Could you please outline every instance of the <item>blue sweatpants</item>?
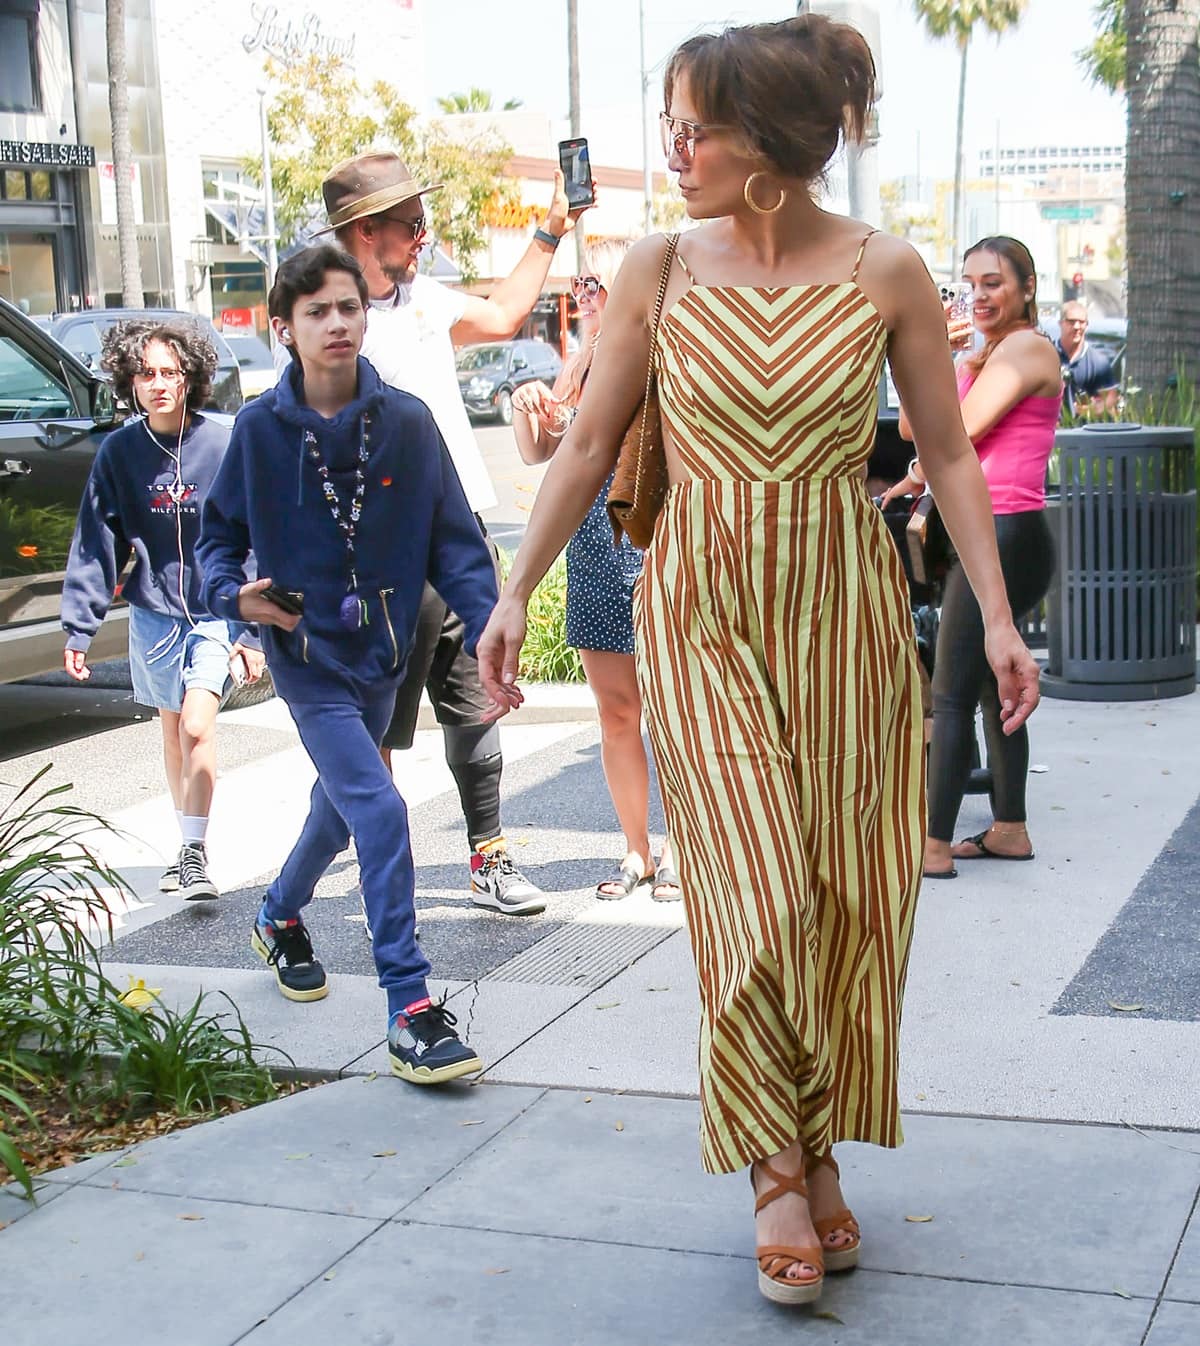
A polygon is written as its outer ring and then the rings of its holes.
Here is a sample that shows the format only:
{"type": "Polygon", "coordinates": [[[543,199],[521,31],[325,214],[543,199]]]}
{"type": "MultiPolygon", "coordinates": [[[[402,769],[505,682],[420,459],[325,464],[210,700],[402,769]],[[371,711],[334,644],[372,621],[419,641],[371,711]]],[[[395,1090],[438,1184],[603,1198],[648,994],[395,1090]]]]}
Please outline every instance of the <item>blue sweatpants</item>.
{"type": "Polygon", "coordinates": [[[389,1016],[426,996],[430,966],[415,940],[414,873],[406,808],[377,750],[392,713],[396,689],[388,685],[357,704],[351,701],[288,705],[304,746],[319,774],[310,799],[310,811],[298,840],[266,896],[266,916],[271,921],[294,919],[312,899],[317,882],[353,836],[358,856],[364,898],[374,938],[373,949],[380,984],[387,992],[389,1016]]]}

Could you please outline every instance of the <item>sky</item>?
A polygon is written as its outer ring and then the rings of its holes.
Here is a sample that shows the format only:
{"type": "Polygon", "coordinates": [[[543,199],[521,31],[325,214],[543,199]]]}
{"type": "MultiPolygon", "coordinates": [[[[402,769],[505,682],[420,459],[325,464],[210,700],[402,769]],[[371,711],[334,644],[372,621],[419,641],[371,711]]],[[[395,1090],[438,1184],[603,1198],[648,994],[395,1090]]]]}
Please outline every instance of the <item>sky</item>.
{"type": "MultiPolygon", "coordinates": [[[[966,163],[972,174],[980,147],[1052,144],[1117,144],[1125,141],[1123,100],[1091,86],[1073,56],[1094,34],[1093,0],[1031,0],[1021,25],[999,40],[982,35],[973,42],[969,56],[966,125],[966,163]]],[[[491,90],[499,104],[511,97],[559,122],[568,116],[566,0],[426,0],[423,14],[429,95],[476,86],[491,90]]],[[[929,39],[914,16],[911,0],[876,0],[881,29],[880,176],[885,180],[910,174],[948,179],[953,173],[958,57],[954,45],[929,39]]],[[[589,138],[594,164],[634,166],[641,165],[638,32],[638,0],[579,0],[582,133],[589,138]]],[[[656,72],[649,92],[652,118],[661,107],[661,65],[675,45],[693,33],[725,24],[783,19],[796,13],[795,1],[713,5],[701,0],[645,0],[647,64],[656,72]]]]}

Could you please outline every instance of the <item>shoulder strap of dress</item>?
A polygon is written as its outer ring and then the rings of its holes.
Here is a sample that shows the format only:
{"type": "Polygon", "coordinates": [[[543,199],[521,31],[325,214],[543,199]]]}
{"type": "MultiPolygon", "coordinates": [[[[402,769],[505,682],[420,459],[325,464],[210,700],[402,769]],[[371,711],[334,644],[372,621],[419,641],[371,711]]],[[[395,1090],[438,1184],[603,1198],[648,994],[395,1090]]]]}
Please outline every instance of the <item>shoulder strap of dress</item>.
{"type": "Polygon", "coordinates": [[[683,257],[677,250],[675,254],[675,258],[684,272],[690,284],[695,285],[696,283],[694,276],[683,257]]]}
{"type": "Polygon", "coordinates": [[[870,238],[878,231],[872,227],[864,237],[860,245],[850,279],[852,283],[856,283],[858,278],[859,272],[865,253],[865,249],[870,238]]]}

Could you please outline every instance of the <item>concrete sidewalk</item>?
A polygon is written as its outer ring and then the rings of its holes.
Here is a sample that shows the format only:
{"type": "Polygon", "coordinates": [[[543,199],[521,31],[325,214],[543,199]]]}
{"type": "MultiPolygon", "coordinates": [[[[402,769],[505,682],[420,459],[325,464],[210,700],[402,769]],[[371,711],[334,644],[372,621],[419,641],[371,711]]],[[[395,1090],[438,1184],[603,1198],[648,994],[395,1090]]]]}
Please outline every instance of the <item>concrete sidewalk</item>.
{"type": "MultiPolygon", "coordinates": [[[[60,756],[56,767],[129,834],[106,843],[139,894],[110,952],[113,976],[140,975],[176,1003],[203,989],[229,991],[257,1040],[342,1080],[52,1176],[38,1210],[0,1193],[0,1243],[11,1288],[2,1342],[125,1343],[147,1333],[169,1343],[375,1343],[449,1336],[471,1342],[769,1342],[802,1333],[840,1343],[1064,1343],[1068,1346],[1193,1346],[1200,1338],[1200,1097],[1195,1066],[1200,1049],[1200,697],[1130,706],[1044,702],[1034,723],[1029,819],[1039,858],[1031,865],[964,863],[956,883],[927,884],[919,906],[905,1008],[901,1088],[908,1144],[891,1154],[851,1144],[841,1151],[847,1194],[864,1228],[863,1269],[830,1282],[817,1314],[779,1312],[757,1296],[746,1177],[706,1178],[697,1169],[696,986],[679,904],[596,901],[592,890],[617,850],[589,703],[577,691],[505,728],[505,822],[516,859],[551,895],[544,916],[509,919],[474,908],[465,894],[462,822],[436,730],[398,759],[398,782],[410,805],[422,941],[461,1024],[488,1063],[484,1083],[427,1092],[387,1077],[383,1009],[360,919],[353,857],[338,861],[307,917],[332,983],[329,999],[307,1007],[284,1002],[245,944],[264,883],[292,842],[312,777],[278,704],[223,717],[212,853],[224,895],[219,904],[184,904],[156,892],[156,837],[170,834],[169,806],[159,790],[154,725],[125,725],[60,756]],[[128,773],[95,788],[90,761],[129,763],[128,773]]],[[[987,824],[986,800],[965,802],[960,835],[987,824]]]]}
{"type": "MultiPolygon", "coordinates": [[[[777,1310],[756,1291],[749,1198],[743,1174],[705,1178],[695,1161],[696,1104],[689,1099],[495,1085],[422,1090],[382,1076],[348,1079],[55,1174],[42,1188],[43,1207],[4,1233],[6,1346],[151,1341],[180,1346],[257,1346],[449,1341],[506,1346],[794,1342],[798,1335],[845,1346],[1013,1343],[1030,1346],[1191,1346],[1200,1338],[1200,1228],[1186,1232],[1200,1189],[1200,1137],[1112,1128],[921,1116],[907,1119],[908,1143],[895,1153],[843,1146],[843,1178],[865,1232],[862,1267],[830,1281],[816,1310],[777,1310]]],[[[13,1198],[0,1198],[0,1218],[13,1217],[13,1198]]]]}

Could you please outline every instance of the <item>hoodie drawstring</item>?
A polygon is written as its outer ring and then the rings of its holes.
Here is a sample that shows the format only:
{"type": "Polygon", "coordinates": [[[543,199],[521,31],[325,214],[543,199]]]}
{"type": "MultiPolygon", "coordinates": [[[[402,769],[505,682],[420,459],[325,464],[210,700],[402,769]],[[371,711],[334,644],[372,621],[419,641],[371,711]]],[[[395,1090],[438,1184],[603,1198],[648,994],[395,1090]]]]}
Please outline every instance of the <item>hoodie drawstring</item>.
{"type": "Polygon", "coordinates": [[[304,444],[304,432],[300,431],[300,445],[298,455],[297,486],[297,494],[296,505],[299,509],[302,503],[302,494],[303,464],[305,455],[304,444]]]}

